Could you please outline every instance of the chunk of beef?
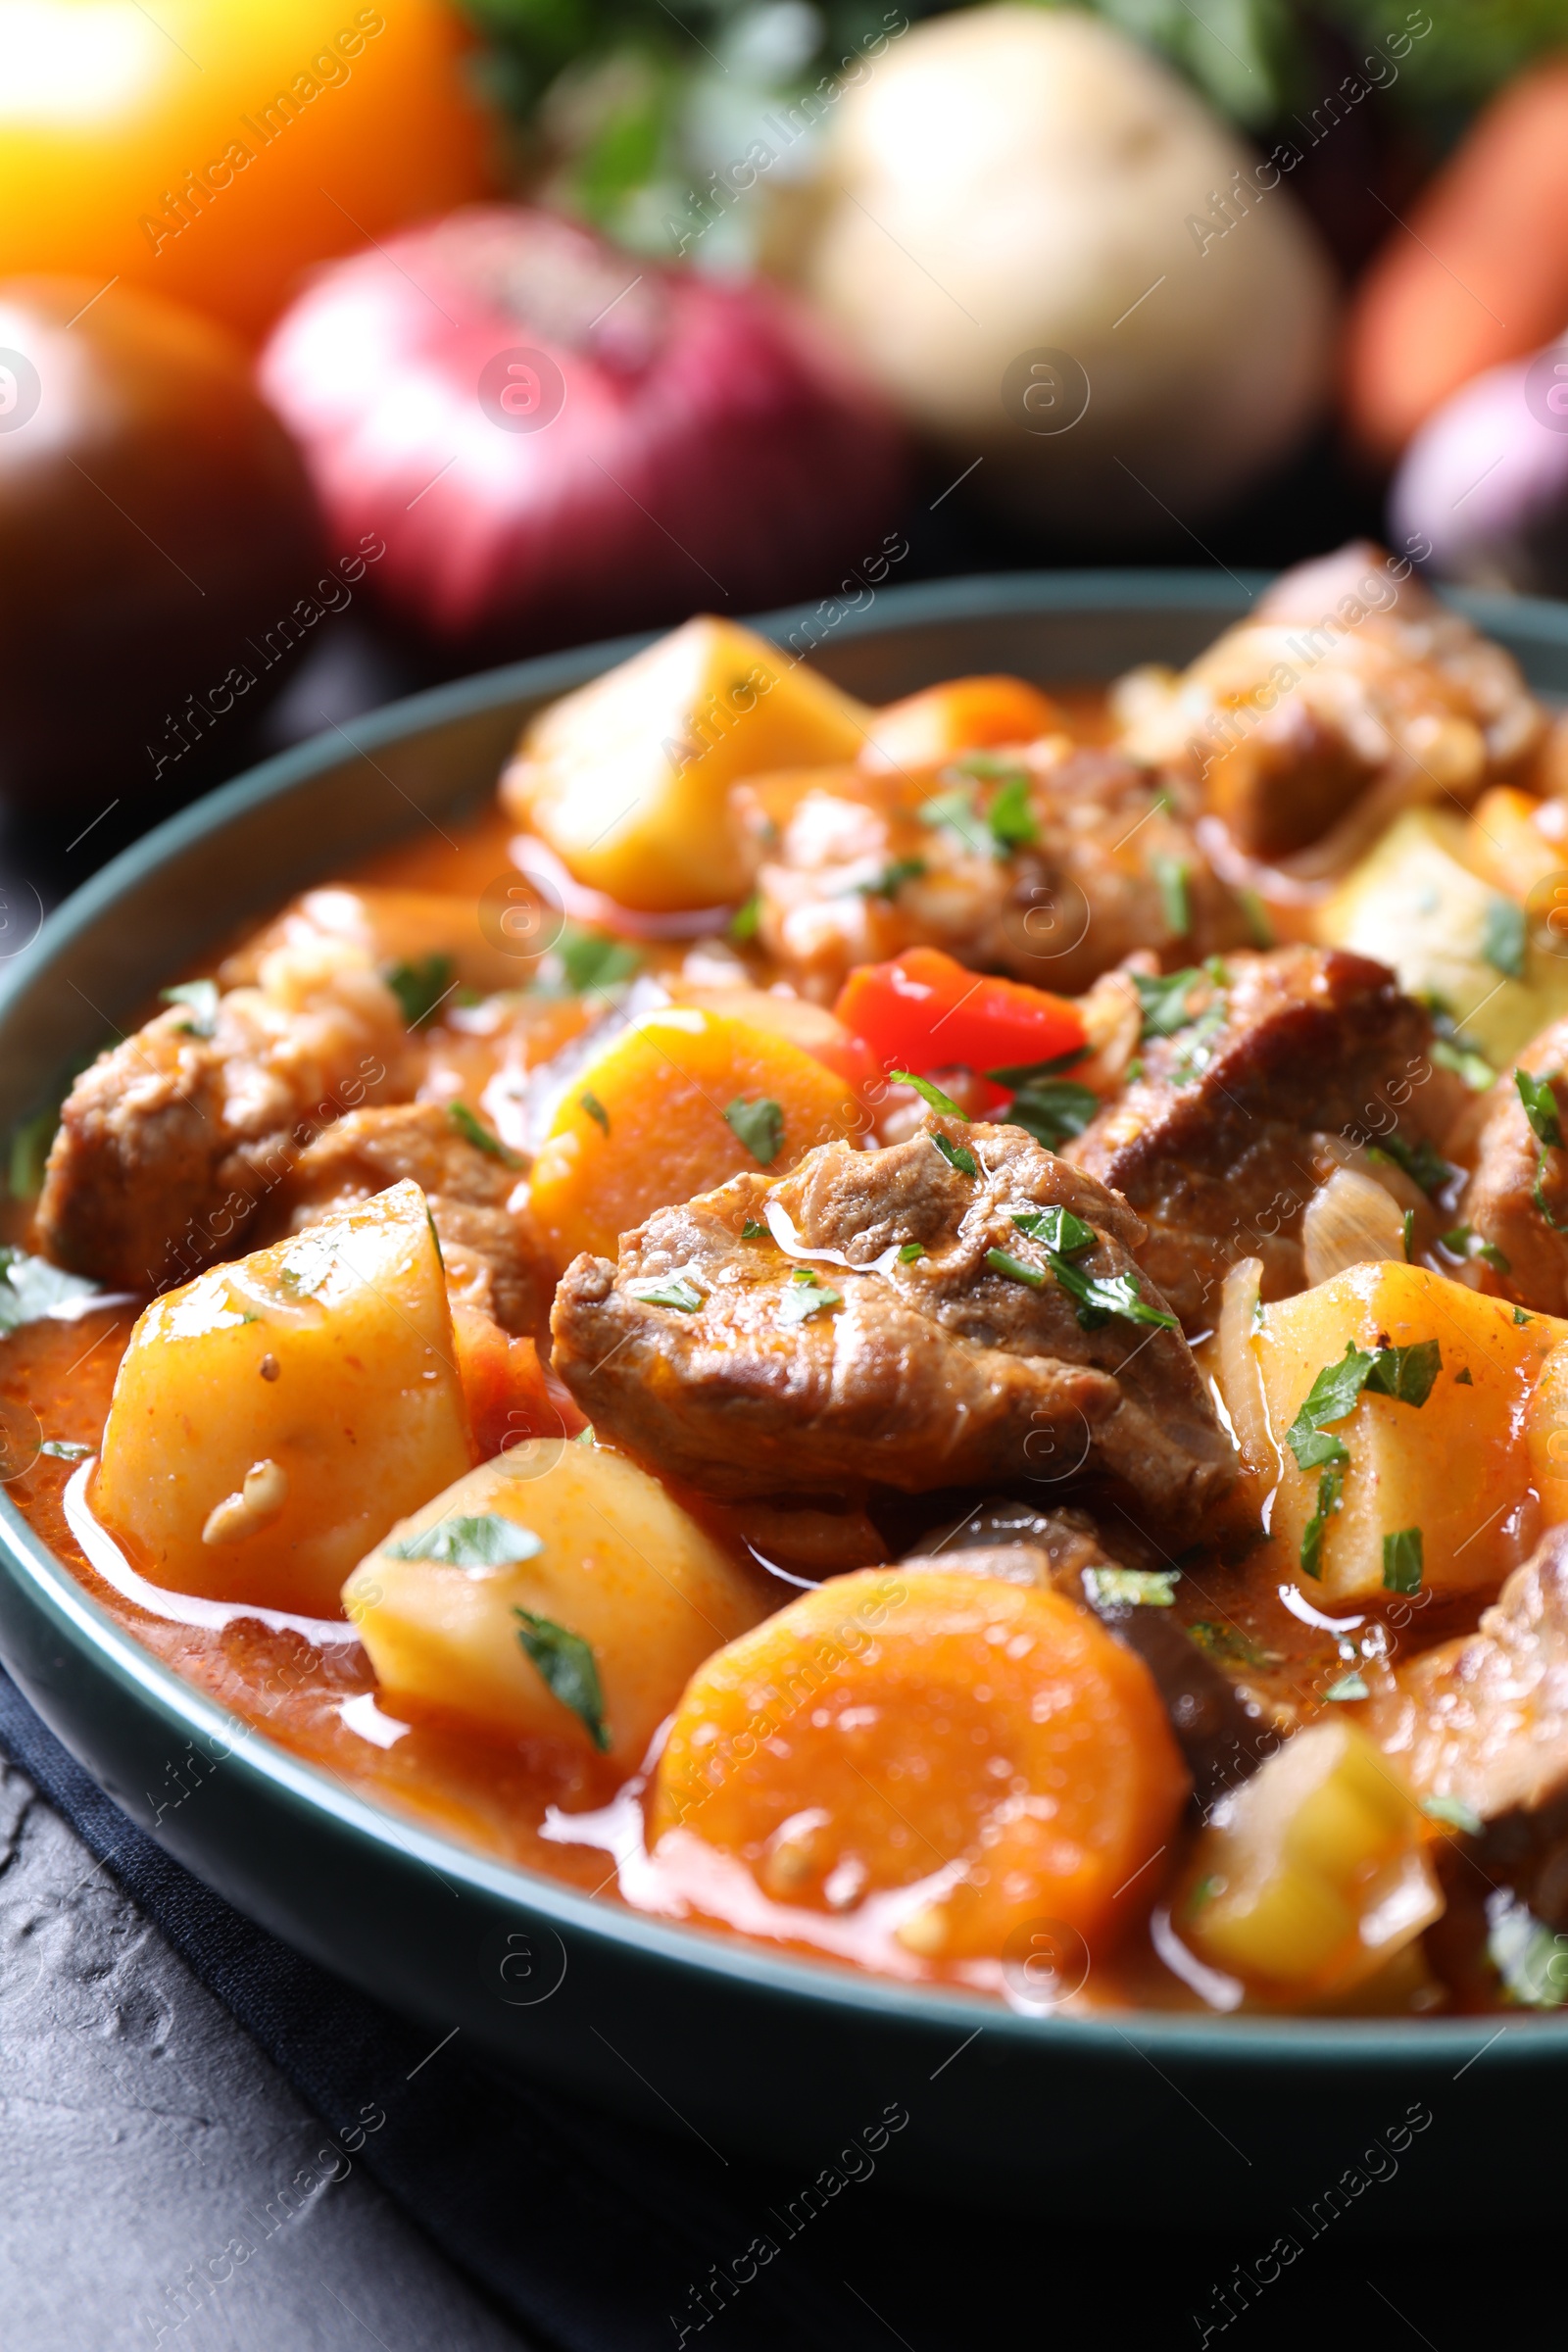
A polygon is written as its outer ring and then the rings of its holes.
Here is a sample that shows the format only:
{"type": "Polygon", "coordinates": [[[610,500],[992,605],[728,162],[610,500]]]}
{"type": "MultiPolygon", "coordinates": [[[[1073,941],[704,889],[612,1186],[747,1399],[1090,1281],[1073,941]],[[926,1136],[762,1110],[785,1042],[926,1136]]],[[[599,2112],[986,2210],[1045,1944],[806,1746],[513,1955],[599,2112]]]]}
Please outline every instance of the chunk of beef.
{"type": "Polygon", "coordinates": [[[1168,1036],[1151,1035],[1142,1047],[1144,1073],[1066,1149],[1074,1163],[1125,1196],[1150,1231],[1138,1256],[1192,1331],[1212,1320],[1224,1272],[1240,1257],[1262,1258],[1264,1298],[1289,1296],[1305,1282],[1299,1227],[1306,1202],[1344,1158],[1348,1145],[1394,1139],[1409,1147],[1446,1132],[1462,1086],[1427,1058],[1432,1024],[1425,1009],[1401,994],[1387,967],[1345,952],[1297,946],[1264,954],[1240,954],[1200,974],[1155,1023],[1182,1022],[1168,1036]]]}
{"type": "MultiPolygon", "coordinates": [[[[1521,1306],[1556,1315],[1568,1314],[1568,1152],[1554,1146],[1544,1150],[1529,1120],[1511,1067],[1473,1108],[1452,1148],[1473,1168],[1458,1204],[1457,1220],[1488,1252],[1471,1260],[1474,1278],[1521,1306]]],[[[1517,1067],[1550,1082],[1559,1122],[1568,1117],[1568,1021],[1552,1023],[1519,1056],[1517,1067]]]]}
{"type": "Polygon", "coordinates": [[[193,1003],[174,1005],[101,1057],[74,1082],[50,1154],[35,1226],[41,1247],[58,1262],[120,1288],[157,1291],[183,1282],[210,1261],[253,1246],[259,1206],[320,1129],[350,1108],[412,1091],[414,1075],[401,1005],[361,950],[320,941],[275,951],[264,959],[257,984],[222,995],[212,1010],[193,1003]]]}
{"type": "Polygon", "coordinates": [[[1014,1129],[932,1116],[921,1134],[876,1152],[826,1144],[778,1183],[751,1173],[688,1203],[660,1211],[621,1242],[618,1266],[584,1254],[565,1271],[552,1316],[557,1367],[597,1428],[653,1463],[716,1495],[863,1492],[871,1481],[912,1493],[1078,1468],[1134,1497],[1179,1540],[1235,1479],[1235,1456],[1180,1333],[1118,1313],[1080,1315],[1038,1242],[1013,1220],[1055,1205],[1088,1223],[1094,1238],[1067,1261],[1088,1278],[1139,1278],[1132,1253],[1144,1230],[1123,1202],[1014,1129]]]}
{"type": "Polygon", "coordinates": [[[1041,1511],[1031,1503],[996,1496],[984,1501],[962,1519],[922,1539],[906,1556],[913,1563],[938,1558],[943,1566],[1005,1581],[1045,1585],[1093,1609],[1115,1637],[1144,1659],[1154,1681],[1193,1779],[1193,1801],[1200,1814],[1258,1767],[1266,1750],[1268,1727],[1262,1709],[1203,1653],[1167,1607],[1127,1597],[1127,1575],[1108,1550],[1092,1517],[1075,1509],[1041,1511]]]}
{"type": "Polygon", "coordinates": [[[1239,905],[1211,871],[1169,793],[1125,758],[1055,736],[1007,756],[1003,772],[974,777],[958,767],[876,776],[853,768],[756,780],[736,788],[736,812],[763,849],[759,877],[760,938],[803,992],[830,1000],[853,964],[885,959],[913,945],[937,945],[967,963],[998,969],[1058,992],[1076,993],[1133,950],[1152,947],[1174,958],[1212,952],[1249,936],[1239,905]]]}
{"type": "Polygon", "coordinates": [[[1542,741],[1546,719],[1511,658],[1377,548],[1362,541],[1287,573],[1183,673],[1139,671],[1119,689],[1123,746],[1133,757],[1200,784],[1211,811],[1243,854],[1265,860],[1296,859],[1299,870],[1337,870],[1402,807],[1428,799],[1472,798],[1487,781],[1514,772],[1542,741]]]}
{"type": "Polygon", "coordinates": [[[507,1205],[518,1183],[516,1156],[484,1150],[459,1130],[445,1104],[417,1102],[358,1110],[338,1122],[299,1154],[279,1193],[286,1226],[296,1230],[409,1178],[422,1187],[440,1243],[450,1293],[455,1299],[477,1305],[513,1334],[536,1334],[545,1328],[553,1284],[551,1272],[531,1244],[526,1210],[507,1205]]]}

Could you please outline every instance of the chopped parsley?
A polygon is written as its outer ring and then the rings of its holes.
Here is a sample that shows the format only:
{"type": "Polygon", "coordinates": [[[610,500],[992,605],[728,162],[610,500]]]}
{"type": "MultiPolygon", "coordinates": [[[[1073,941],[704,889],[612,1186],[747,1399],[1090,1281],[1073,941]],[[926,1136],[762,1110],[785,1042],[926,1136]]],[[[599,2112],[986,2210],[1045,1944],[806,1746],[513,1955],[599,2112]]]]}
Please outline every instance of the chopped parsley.
{"type": "Polygon", "coordinates": [[[1524,906],[1510,898],[1495,895],[1488,903],[1482,932],[1481,951],[1484,960],[1504,977],[1519,980],[1525,977],[1527,958],[1527,926],[1524,906]]]}
{"type": "Polygon", "coordinates": [[[968,1116],[953,1099],[931,1081],[920,1077],[906,1070],[895,1069],[888,1073],[892,1082],[910,1086],[933,1109],[970,1124],[968,1116]]]}
{"type": "Polygon", "coordinates": [[[1406,1263],[1414,1263],[1413,1242],[1415,1213],[1412,1209],[1405,1209],[1401,1219],[1403,1256],[1406,1263]]]}
{"type": "Polygon", "coordinates": [[[944,829],[954,834],[966,850],[976,857],[990,855],[991,845],[984,825],[974,811],[974,791],[972,786],[956,786],[924,802],[918,811],[919,820],[928,827],[944,829]]]}
{"type": "Polygon", "coordinates": [[[842,1294],[824,1284],[810,1267],[797,1266],[779,1300],[779,1319],[787,1327],[795,1327],[823,1311],[842,1304],[842,1294]]]}
{"type": "Polygon", "coordinates": [[[1004,857],[1016,849],[1033,845],[1038,839],[1038,826],[1030,802],[1030,778],[1025,771],[1011,771],[1003,778],[987,811],[986,821],[999,854],[1004,857]]]}
{"type": "Polygon", "coordinates": [[[1192,927],[1189,883],[1191,872],[1191,862],[1156,853],[1151,859],[1151,869],[1159,889],[1163,915],[1167,929],[1180,939],[1188,936],[1192,927]]]}
{"type": "Polygon", "coordinates": [[[65,1271],[43,1258],[7,1246],[0,1249],[0,1337],[47,1316],[60,1307],[70,1307],[96,1295],[100,1286],[90,1279],[65,1271]]]}
{"type": "Polygon", "coordinates": [[[1440,1237],[1441,1245],[1446,1250],[1465,1260],[1480,1259],[1500,1275],[1506,1276],[1511,1270],[1511,1262],[1499,1248],[1475,1232],[1466,1222],[1456,1226],[1440,1237]]]}
{"type": "Polygon", "coordinates": [[[749,1217],[744,1220],[740,1239],[749,1240],[771,1238],[769,1228],[762,1222],[749,1217]]]}
{"type": "Polygon", "coordinates": [[[1532,1200],[1553,1231],[1568,1231],[1568,1220],[1559,1220],[1548,1206],[1544,1191],[1547,1151],[1563,1146],[1563,1134],[1551,1078],[1537,1078],[1516,1066],[1515,1084],[1529,1123],[1540,1148],[1532,1200]]]}
{"type": "Polygon", "coordinates": [[[760,893],[754,893],[734,913],[728,926],[729,939],[739,944],[745,944],[757,938],[760,926],[761,906],[760,893]]]}
{"type": "Polygon", "coordinates": [[[1481,1834],[1483,1826],[1480,1817],[1458,1797],[1445,1795],[1433,1795],[1422,1800],[1421,1809],[1427,1816],[1473,1836],[1481,1834]]]}
{"type": "Polygon", "coordinates": [[[1369,1157],[1382,1156],[1396,1165],[1430,1196],[1447,1181],[1451,1171],[1450,1166],[1428,1140],[1422,1139],[1412,1146],[1391,1133],[1367,1149],[1369,1157]]]}
{"type": "Polygon", "coordinates": [[[1158,1570],[1140,1570],[1114,1566],[1089,1569],[1085,1580],[1091,1587],[1095,1599],[1102,1604],[1170,1607],[1174,1601],[1174,1587],[1181,1574],[1180,1569],[1158,1570]]]}
{"type": "Polygon", "coordinates": [[[1470,1369],[1467,1364],[1455,1376],[1455,1385],[1465,1385],[1474,1386],[1473,1377],[1470,1369]]]}
{"type": "Polygon", "coordinates": [[[978,1178],[979,1166],[972,1152],[965,1146],[955,1146],[941,1133],[931,1132],[930,1139],[942,1155],[956,1171],[972,1179],[978,1178]]]}
{"type": "Polygon", "coordinates": [[[1143,1017],[1141,1037],[1143,1041],[1155,1037],[1171,1037],[1198,1017],[1188,1010],[1188,1000],[1195,985],[1202,976],[1196,966],[1169,975],[1130,975],[1140,1002],[1143,1017]]]}
{"type": "Polygon", "coordinates": [[[1521,1308],[1515,1305],[1512,1311],[1514,1324],[1518,1327],[1522,1327],[1528,1324],[1532,1318],[1521,1308]]]}
{"type": "Polygon", "coordinates": [[[1303,1573],[1318,1581],[1321,1577],[1323,1540],[1329,1518],[1339,1512],[1343,1505],[1344,1466],[1342,1461],[1332,1459],[1320,1470],[1315,1513],[1305,1526],[1299,1552],[1299,1563],[1303,1573]]]}
{"type": "Polygon", "coordinates": [[[1423,1536],[1419,1526],[1387,1534],[1383,1540],[1383,1585],[1386,1590],[1402,1594],[1412,1594],[1420,1590],[1423,1572],[1423,1536]]]}
{"type": "Polygon", "coordinates": [[[1241,908],[1253,947],[1261,951],[1272,949],[1276,944],[1276,934],[1263,902],[1258,892],[1250,886],[1240,886],[1234,894],[1241,908]]]}
{"type": "Polygon", "coordinates": [[[585,1090],[578,1098],[579,1107],[600,1126],[607,1137],[611,1130],[610,1116],[603,1102],[591,1090],[585,1090]]]}
{"type": "Polygon", "coordinates": [[[1054,1150],[1061,1143],[1084,1132],[1101,1108],[1100,1097],[1090,1088],[1060,1075],[1086,1057],[1090,1050],[1087,1044],[1040,1063],[998,1068],[985,1074],[992,1083],[1014,1088],[1014,1098],[1004,1122],[1020,1126],[1045,1148],[1054,1150]]]}
{"type": "Polygon", "coordinates": [[[1023,1283],[1037,1289],[1043,1289],[1048,1278],[1043,1271],[997,1248],[990,1248],[986,1253],[986,1263],[995,1271],[1011,1280],[1023,1283]]]}
{"type": "Polygon", "coordinates": [[[631,1296],[643,1302],[690,1313],[698,1311],[703,1303],[703,1294],[685,1278],[671,1277],[663,1281],[632,1290],[631,1296]]]}
{"type": "Polygon", "coordinates": [[[535,1532],[496,1512],[447,1517],[413,1535],[383,1544],[382,1549],[387,1557],[410,1561],[428,1561],[464,1568],[495,1568],[518,1564],[536,1556],[544,1547],[543,1541],[535,1532]]]}
{"type": "Polygon", "coordinates": [[[926,859],[918,857],[905,857],[890,860],[876,875],[852,886],[846,894],[894,900],[906,882],[924,876],[927,870],[926,859]]]}
{"type": "Polygon", "coordinates": [[[1144,1301],[1136,1275],[1130,1272],[1106,1277],[1091,1277],[1058,1250],[1047,1249],[1048,1260],[1057,1283],[1074,1300],[1079,1327],[1088,1330],[1099,1328],[1115,1315],[1136,1323],[1179,1331],[1178,1318],[1144,1301]]]}
{"type": "Polygon", "coordinates": [[[1496,1072],[1485,1055],[1456,1036],[1451,1038],[1439,1035],[1429,1046],[1429,1057],[1437,1065],[1457,1074],[1472,1092],[1485,1092],[1495,1082],[1496,1072]]]}
{"type": "Polygon", "coordinates": [[[41,1445],[39,1449],[42,1455],[75,1464],[92,1456],[94,1450],[92,1446],[75,1442],[59,1440],[47,1440],[41,1445]]]}
{"type": "Polygon", "coordinates": [[[916,1262],[927,1254],[924,1246],[912,1241],[902,1245],[898,1253],[898,1262],[906,1264],[916,1262]]]}
{"type": "Polygon", "coordinates": [[[1327,1701],[1352,1701],[1366,1698],[1369,1694],[1368,1685],[1358,1669],[1351,1668],[1337,1679],[1323,1694],[1327,1701]]]}
{"type": "Polygon", "coordinates": [[[1015,1228],[1067,1256],[1075,1256],[1094,1246],[1097,1236],[1093,1228],[1069,1210],[1056,1203],[1042,1209],[1013,1213],[1011,1220],[1015,1228]]]}
{"type": "Polygon", "coordinates": [[[208,1041],[215,1035],[220,995],[217,983],[209,978],[175,985],[160,991],[162,1001],[168,1004],[185,1005],[188,1009],[187,1018],[175,1025],[179,1033],[208,1041]]]}
{"type": "Polygon", "coordinates": [[[1205,1654],[1218,1663],[1245,1665],[1262,1671],[1281,1663],[1280,1653],[1264,1649],[1250,1637],[1236,1628],[1211,1621],[1196,1621],[1187,1628],[1189,1636],[1205,1654]]]}
{"type": "Polygon", "coordinates": [[[1196,1023],[1172,1065],[1170,1074],[1172,1083],[1178,1086],[1190,1084],[1204,1073],[1212,1059],[1215,1042],[1228,1023],[1228,1007],[1226,999],[1220,995],[1206,1007],[1196,1023]]]}
{"type": "Polygon", "coordinates": [[[723,1117],[743,1147],[763,1166],[771,1165],[783,1148],[785,1123],[782,1105],[775,1100],[763,1097],[752,1100],[738,1097],[724,1108],[723,1117]]]}
{"type": "Polygon", "coordinates": [[[1353,1410],[1364,1388],[1417,1407],[1423,1406],[1441,1368],[1441,1344],[1435,1340],[1365,1351],[1348,1342],[1344,1357],[1320,1370],[1285,1438],[1301,1471],[1348,1460],[1344,1444],[1330,1433],[1330,1425],[1345,1418],[1353,1410]]]}
{"type": "Polygon", "coordinates": [[[383,977],[400,1004],[406,1028],[413,1030],[424,1026],[453,988],[456,976],[456,966],[451,956],[434,953],[419,961],[398,961],[385,969],[383,977]]]}
{"type": "Polygon", "coordinates": [[[448,1117],[451,1124],[460,1135],[472,1146],[511,1168],[519,1169],[525,1164],[518,1154],[509,1149],[493,1131],[485,1126],[466,1103],[454,1100],[448,1103],[448,1117]]]}
{"type": "Polygon", "coordinates": [[[601,1752],[608,1750],[612,1740],[605,1718],[603,1692],[592,1646],[580,1636],[548,1619],[517,1606],[514,1612],[518,1620],[520,1644],[554,1696],[578,1717],[601,1752]]]}
{"type": "Polygon", "coordinates": [[[568,922],[555,944],[555,952],[560,957],[566,986],[570,993],[581,995],[596,990],[607,990],[630,980],[642,967],[642,955],[627,943],[568,922]]]}

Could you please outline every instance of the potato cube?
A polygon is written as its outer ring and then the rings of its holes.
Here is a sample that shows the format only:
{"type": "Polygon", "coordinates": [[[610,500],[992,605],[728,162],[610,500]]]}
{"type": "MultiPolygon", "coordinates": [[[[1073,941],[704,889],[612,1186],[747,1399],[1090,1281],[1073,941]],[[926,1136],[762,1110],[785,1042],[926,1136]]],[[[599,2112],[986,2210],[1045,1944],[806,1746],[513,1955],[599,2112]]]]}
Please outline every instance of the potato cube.
{"type": "Polygon", "coordinates": [[[153,1301],[139,1318],[117,1379],[92,1497],[95,1511],[150,1579],[174,1591],[335,1617],[344,1576],[394,1521],[464,1474],[472,1457],[440,1256],[422,1192],[407,1181],[284,1242],[210,1271],[153,1301]]]}
{"type": "Polygon", "coordinates": [[[1497,1067],[1503,1066],[1550,1022],[1568,1010],[1568,960],[1533,940],[1521,904],[1476,874],[1463,860],[1468,838],[1463,820],[1445,811],[1418,809],[1400,818],[1343,883],[1316,918],[1320,940],[1393,963],[1403,991],[1438,1001],[1497,1067]]]}
{"type": "Polygon", "coordinates": [[[1295,1736],[1220,1807],[1195,1848],[1191,1884],[1172,1914],[1182,1936],[1205,1960],[1264,1993],[1286,1998],[1340,1992],[1378,1970],[1443,1912],[1443,1898],[1423,1850],[1423,1817],[1394,1766],[1360,1728],[1341,1718],[1317,1723],[1295,1736]]]}
{"type": "Polygon", "coordinates": [[[861,1113],[847,1083],[786,1036],[722,1013],[681,1004],[652,1013],[621,1032],[576,1075],[562,1101],[531,1171],[529,1197],[535,1224],[561,1270],[582,1250],[614,1257],[618,1238],[660,1207],[688,1200],[760,1166],[781,1177],[817,1144],[852,1134],[861,1113]]]}
{"type": "Polygon", "coordinates": [[[762,1618],[770,1604],[760,1580],[734,1563],[653,1477],[612,1450],[578,1441],[564,1446],[543,1475],[522,1475],[508,1455],[473,1471],[407,1520],[353,1572],[342,1593],[384,1690],[400,1703],[451,1716],[510,1740],[536,1738],[604,1753],[624,1772],[634,1770],[697,1666],[713,1650],[762,1618]]]}
{"type": "Polygon", "coordinates": [[[731,623],[702,615],[541,713],[530,726],[501,787],[508,811],[546,840],[577,879],[634,909],[660,910],[722,905],[746,895],[751,863],[727,810],[729,786],[741,777],[769,768],[854,760],[865,738],[873,714],[804,664],[792,663],[762,639],[731,623]]]}
{"type": "Polygon", "coordinates": [[[1521,1557],[1519,1509],[1533,1479],[1523,1429],[1527,1402],[1546,1356],[1568,1333],[1563,1321],[1543,1315],[1517,1316],[1515,1308],[1420,1267],[1389,1262],[1362,1265],[1262,1310],[1253,1342],[1283,1473],[1271,1518],[1271,1536],[1304,1592],[1326,1601],[1363,1603],[1421,1589],[1446,1596],[1494,1585],[1521,1557]],[[1348,1458],[1300,1468],[1286,1438],[1320,1373],[1343,1360],[1349,1346],[1363,1355],[1436,1346],[1437,1370],[1420,1404],[1399,1394],[1394,1365],[1359,1390],[1347,1413],[1321,1423],[1324,1441],[1339,1441],[1348,1458]],[[1303,1566],[1303,1542],[1314,1519],[1318,1530],[1303,1566]],[[1384,1379],[1395,1379],[1396,1394],[1378,1393],[1384,1379]]]}

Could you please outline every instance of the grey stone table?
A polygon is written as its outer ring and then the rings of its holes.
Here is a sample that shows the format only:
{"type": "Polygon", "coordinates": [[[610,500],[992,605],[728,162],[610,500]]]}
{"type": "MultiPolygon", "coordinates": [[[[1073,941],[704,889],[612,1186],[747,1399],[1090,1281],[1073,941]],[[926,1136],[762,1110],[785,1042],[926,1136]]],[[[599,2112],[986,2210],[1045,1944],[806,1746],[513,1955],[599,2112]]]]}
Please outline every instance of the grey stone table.
{"type": "Polygon", "coordinates": [[[277,2200],[324,2141],[322,2129],[274,2068],[20,1773],[0,1762],[0,2341],[8,2352],[525,2352],[522,2337],[491,2311],[357,2165],[340,2155],[318,2170],[334,2172],[291,2214],[277,2200]]]}

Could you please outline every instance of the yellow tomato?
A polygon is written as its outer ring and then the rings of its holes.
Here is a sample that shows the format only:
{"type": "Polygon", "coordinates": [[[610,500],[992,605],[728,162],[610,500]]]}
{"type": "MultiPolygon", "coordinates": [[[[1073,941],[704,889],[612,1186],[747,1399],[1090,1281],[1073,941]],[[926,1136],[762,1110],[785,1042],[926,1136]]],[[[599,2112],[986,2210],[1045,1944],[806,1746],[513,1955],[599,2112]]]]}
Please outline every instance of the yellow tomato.
{"type": "Polygon", "coordinates": [[[195,306],[250,334],[265,330],[308,266],[484,192],[486,125],[462,86],[457,22],[440,0],[390,0],[364,8],[352,0],[164,0],[151,12],[128,0],[0,0],[0,277],[51,272],[129,284],[195,306]]]}

